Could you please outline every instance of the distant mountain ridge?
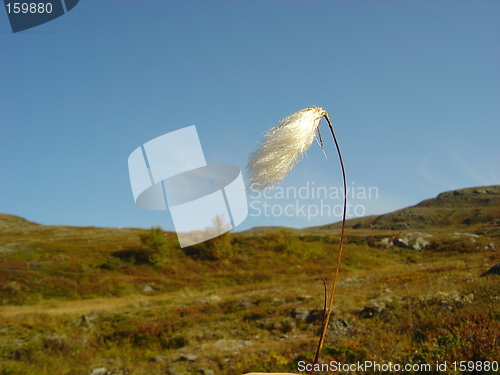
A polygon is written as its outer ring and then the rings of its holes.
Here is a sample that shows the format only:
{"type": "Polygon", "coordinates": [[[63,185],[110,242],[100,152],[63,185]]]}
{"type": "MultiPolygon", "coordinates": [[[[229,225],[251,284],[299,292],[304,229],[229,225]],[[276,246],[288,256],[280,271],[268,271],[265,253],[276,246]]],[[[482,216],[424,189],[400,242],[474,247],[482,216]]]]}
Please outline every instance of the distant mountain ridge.
{"type": "MultiPolygon", "coordinates": [[[[433,198],[425,200],[413,206],[408,207],[389,213],[350,219],[346,221],[346,227],[354,229],[395,230],[425,229],[430,227],[467,226],[482,224],[500,226],[500,185],[473,187],[444,192],[433,198]]],[[[325,231],[336,230],[340,228],[341,222],[301,229],[291,229],[292,233],[319,233],[325,231]]],[[[257,227],[241,233],[258,235],[282,229],[282,227],[257,227]]]]}
{"type": "Polygon", "coordinates": [[[430,226],[435,227],[470,225],[485,223],[490,223],[500,218],[500,184],[495,186],[468,188],[445,192],[440,194],[435,198],[425,200],[414,206],[401,209],[390,213],[377,216],[372,220],[367,220],[366,222],[353,225],[353,228],[390,229],[394,230],[407,229],[423,229],[430,226]]]}
{"type": "MultiPolygon", "coordinates": [[[[350,219],[346,221],[346,228],[357,229],[390,230],[419,230],[431,227],[438,228],[479,225],[495,226],[500,233],[500,184],[491,186],[473,187],[444,192],[433,198],[425,200],[415,205],[385,214],[368,216],[350,219]]],[[[315,233],[320,234],[339,229],[341,225],[340,221],[322,226],[311,227],[300,229],[289,228],[281,226],[275,226],[257,227],[241,232],[241,234],[254,235],[261,235],[271,232],[276,232],[285,229],[295,234],[315,233]]],[[[7,230],[14,230],[19,227],[24,230],[35,229],[41,225],[14,215],[0,213],[0,229],[7,230]]]]}

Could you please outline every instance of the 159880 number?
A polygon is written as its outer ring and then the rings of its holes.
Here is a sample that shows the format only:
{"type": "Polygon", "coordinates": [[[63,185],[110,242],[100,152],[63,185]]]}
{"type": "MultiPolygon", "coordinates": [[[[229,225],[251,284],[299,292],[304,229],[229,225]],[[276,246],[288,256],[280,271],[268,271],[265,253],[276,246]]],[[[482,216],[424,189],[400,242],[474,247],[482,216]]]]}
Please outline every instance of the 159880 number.
{"type": "Polygon", "coordinates": [[[6,3],[7,13],[16,13],[14,14],[22,13],[26,14],[27,13],[52,13],[52,3],[45,3],[47,4],[41,3],[6,3]]]}
{"type": "Polygon", "coordinates": [[[491,361],[454,361],[452,363],[454,371],[461,371],[462,373],[467,372],[484,372],[493,371],[497,372],[499,369],[499,363],[496,361],[489,362],[491,361]]]}

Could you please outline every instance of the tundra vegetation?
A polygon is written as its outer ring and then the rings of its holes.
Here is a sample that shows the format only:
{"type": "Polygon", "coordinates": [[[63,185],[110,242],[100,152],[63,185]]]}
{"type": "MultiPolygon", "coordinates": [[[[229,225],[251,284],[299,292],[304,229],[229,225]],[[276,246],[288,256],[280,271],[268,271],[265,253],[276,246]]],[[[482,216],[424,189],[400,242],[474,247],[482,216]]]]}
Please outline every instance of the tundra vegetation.
{"type": "MultiPolygon", "coordinates": [[[[155,228],[149,230],[37,225],[11,215],[0,215],[0,374],[52,375],[57,374],[239,374],[255,371],[298,372],[299,361],[311,362],[314,356],[323,310],[323,286],[319,275],[332,279],[335,265],[330,260],[338,247],[339,231],[335,226],[301,229],[258,228],[244,233],[229,233],[210,242],[183,249],[179,247],[175,234],[155,228]]],[[[478,277],[499,262],[500,209],[496,203],[489,199],[486,216],[477,219],[480,208],[465,210],[462,205],[460,215],[449,215],[446,223],[424,227],[426,222],[444,218],[438,206],[426,205],[426,214],[419,229],[408,215],[408,225],[393,230],[382,217],[347,222],[343,265],[330,327],[324,344],[321,362],[353,363],[366,360],[380,363],[425,364],[459,361],[492,361],[500,359],[500,275],[478,277]]],[[[398,214],[392,222],[398,224],[402,216],[398,214]]]]}

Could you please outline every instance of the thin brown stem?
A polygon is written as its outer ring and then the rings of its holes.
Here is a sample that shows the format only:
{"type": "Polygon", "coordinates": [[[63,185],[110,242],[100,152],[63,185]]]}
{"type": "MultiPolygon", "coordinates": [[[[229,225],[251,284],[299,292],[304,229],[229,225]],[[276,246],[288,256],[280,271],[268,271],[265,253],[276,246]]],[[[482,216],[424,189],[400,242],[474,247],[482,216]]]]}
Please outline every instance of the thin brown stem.
{"type": "Polygon", "coordinates": [[[325,309],[321,332],[312,368],[311,375],[314,375],[315,371],[315,366],[318,362],[325,339],[331,315],[339,275],[344,239],[346,217],[347,201],[347,194],[346,179],[344,165],[340,149],[334,131],[332,124],[329,118],[328,114],[323,115],[326,119],[333,137],[338,154],[342,172],[344,196],[343,209],[343,213],[340,239],[339,244],[339,249],[335,274],[331,293],[327,309],[326,307],[326,292],[325,295],[325,309]]]}
{"type": "Polygon", "coordinates": [[[322,325],[323,325],[326,318],[327,304],[327,282],[325,278],[323,277],[322,279],[324,291],[324,303],[323,310],[322,325]]]}

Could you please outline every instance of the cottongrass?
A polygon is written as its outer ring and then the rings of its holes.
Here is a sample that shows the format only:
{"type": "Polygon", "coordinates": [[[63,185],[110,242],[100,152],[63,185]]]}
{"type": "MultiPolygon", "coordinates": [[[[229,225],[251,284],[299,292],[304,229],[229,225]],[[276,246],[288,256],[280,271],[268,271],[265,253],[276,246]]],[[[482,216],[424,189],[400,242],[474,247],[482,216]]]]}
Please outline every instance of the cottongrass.
{"type": "Polygon", "coordinates": [[[283,180],[300,160],[304,153],[309,148],[317,133],[322,150],[323,146],[319,125],[323,116],[327,120],[337,151],[342,172],[344,196],[341,234],[335,274],[329,300],[327,301],[328,290],[325,278],[323,278],[324,288],[324,308],[321,332],[314,360],[311,375],[315,372],[314,367],[318,362],[325,338],[332,311],[340,268],[344,239],[347,202],[347,192],[345,171],[341,153],[331,121],[327,112],[322,108],[310,107],[296,112],[283,119],[279,124],[266,132],[260,148],[251,154],[247,167],[252,188],[263,189],[274,186],[283,180]]]}
{"type": "Polygon", "coordinates": [[[276,126],[267,131],[259,149],[258,149],[250,155],[250,159],[247,165],[248,174],[252,185],[256,188],[261,189],[274,186],[284,179],[300,160],[304,153],[311,145],[317,133],[321,141],[321,137],[318,127],[323,116],[328,117],[327,112],[322,108],[311,107],[296,112],[286,117],[276,126]]]}

